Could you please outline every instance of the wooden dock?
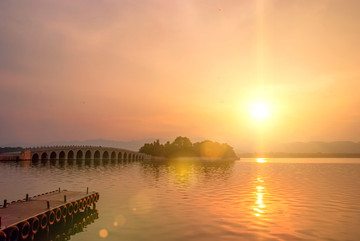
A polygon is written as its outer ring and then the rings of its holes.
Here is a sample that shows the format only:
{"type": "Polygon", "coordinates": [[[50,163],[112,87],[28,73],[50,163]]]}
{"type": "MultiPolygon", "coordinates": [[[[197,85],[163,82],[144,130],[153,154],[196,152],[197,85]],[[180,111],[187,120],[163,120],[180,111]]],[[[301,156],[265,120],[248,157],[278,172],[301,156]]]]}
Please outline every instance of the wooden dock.
{"type": "Polygon", "coordinates": [[[99,199],[99,194],[96,192],[77,192],[64,190],[62,191],[58,190],[46,193],[14,202],[8,203],[4,202],[4,205],[0,209],[0,241],[5,240],[26,240],[31,235],[35,235],[38,230],[43,230],[55,224],[63,222],[70,218],[72,218],[78,214],[84,212],[92,207],[94,208],[96,203],[99,199]]]}

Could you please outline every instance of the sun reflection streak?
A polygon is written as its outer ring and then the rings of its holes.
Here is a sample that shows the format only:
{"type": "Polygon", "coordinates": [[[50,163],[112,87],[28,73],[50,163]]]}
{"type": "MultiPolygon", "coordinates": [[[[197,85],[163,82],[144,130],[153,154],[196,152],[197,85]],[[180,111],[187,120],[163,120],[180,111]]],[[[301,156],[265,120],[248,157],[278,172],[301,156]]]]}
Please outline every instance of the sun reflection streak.
{"type": "Polygon", "coordinates": [[[263,185],[264,181],[261,177],[259,177],[257,178],[256,195],[256,200],[255,204],[257,204],[253,207],[254,213],[255,216],[259,217],[263,214],[264,214],[266,206],[263,200],[264,196],[264,193],[265,187],[261,185],[263,185]]]}
{"type": "Polygon", "coordinates": [[[266,158],[257,158],[257,162],[260,163],[266,163],[267,162],[266,158]]]}

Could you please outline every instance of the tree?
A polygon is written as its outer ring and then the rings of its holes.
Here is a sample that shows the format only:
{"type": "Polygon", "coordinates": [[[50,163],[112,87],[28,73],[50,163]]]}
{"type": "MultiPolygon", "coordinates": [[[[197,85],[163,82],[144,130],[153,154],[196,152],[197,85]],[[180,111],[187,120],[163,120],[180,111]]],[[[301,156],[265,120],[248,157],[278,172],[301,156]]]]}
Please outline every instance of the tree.
{"type": "Polygon", "coordinates": [[[152,143],[146,143],[140,148],[139,152],[149,154],[154,156],[171,157],[184,157],[195,156],[207,158],[237,158],[237,157],[232,147],[226,143],[220,143],[208,140],[200,142],[192,143],[189,138],[180,136],[179,135],[171,144],[168,140],[165,144],[161,144],[158,139],[152,143]]]}

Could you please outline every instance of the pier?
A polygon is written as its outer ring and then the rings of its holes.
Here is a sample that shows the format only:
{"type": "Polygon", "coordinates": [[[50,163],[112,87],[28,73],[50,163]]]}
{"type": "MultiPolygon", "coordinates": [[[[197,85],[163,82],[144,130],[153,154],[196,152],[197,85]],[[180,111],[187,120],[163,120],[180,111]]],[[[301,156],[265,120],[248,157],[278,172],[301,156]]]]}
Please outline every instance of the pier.
{"type": "MultiPolygon", "coordinates": [[[[0,241],[27,240],[30,236],[33,237],[39,232],[45,230],[49,233],[49,229],[54,226],[61,224],[66,224],[70,220],[77,219],[79,215],[84,217],[84,225],[94,219],[93,214],[88,211],[94,211],[96,203],[99,199],[99,193],[95,192],[81,192],[62,190],[58,189],[58,190],[31,197],[27,196],[22,200],[14,201],[8,204],[6,199],[1,207],[0,205],[0,241]],[[89,213],[88,217],[83,214],[89,213]]],[[[82,222],[76,222],[76,229],[79,229],[82,222]]]]}

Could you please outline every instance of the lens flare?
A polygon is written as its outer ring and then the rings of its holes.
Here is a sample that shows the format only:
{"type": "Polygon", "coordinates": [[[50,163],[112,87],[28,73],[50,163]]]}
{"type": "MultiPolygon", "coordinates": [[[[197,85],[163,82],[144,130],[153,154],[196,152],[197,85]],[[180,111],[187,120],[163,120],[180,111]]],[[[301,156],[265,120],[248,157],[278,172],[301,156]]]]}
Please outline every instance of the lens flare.
{"type": "Polygon", "coordinates": [[[108,231],[105,229],[101,229],[99,232],[99,236],[102,238],[106,238],[108,235],[108,231]]]}

